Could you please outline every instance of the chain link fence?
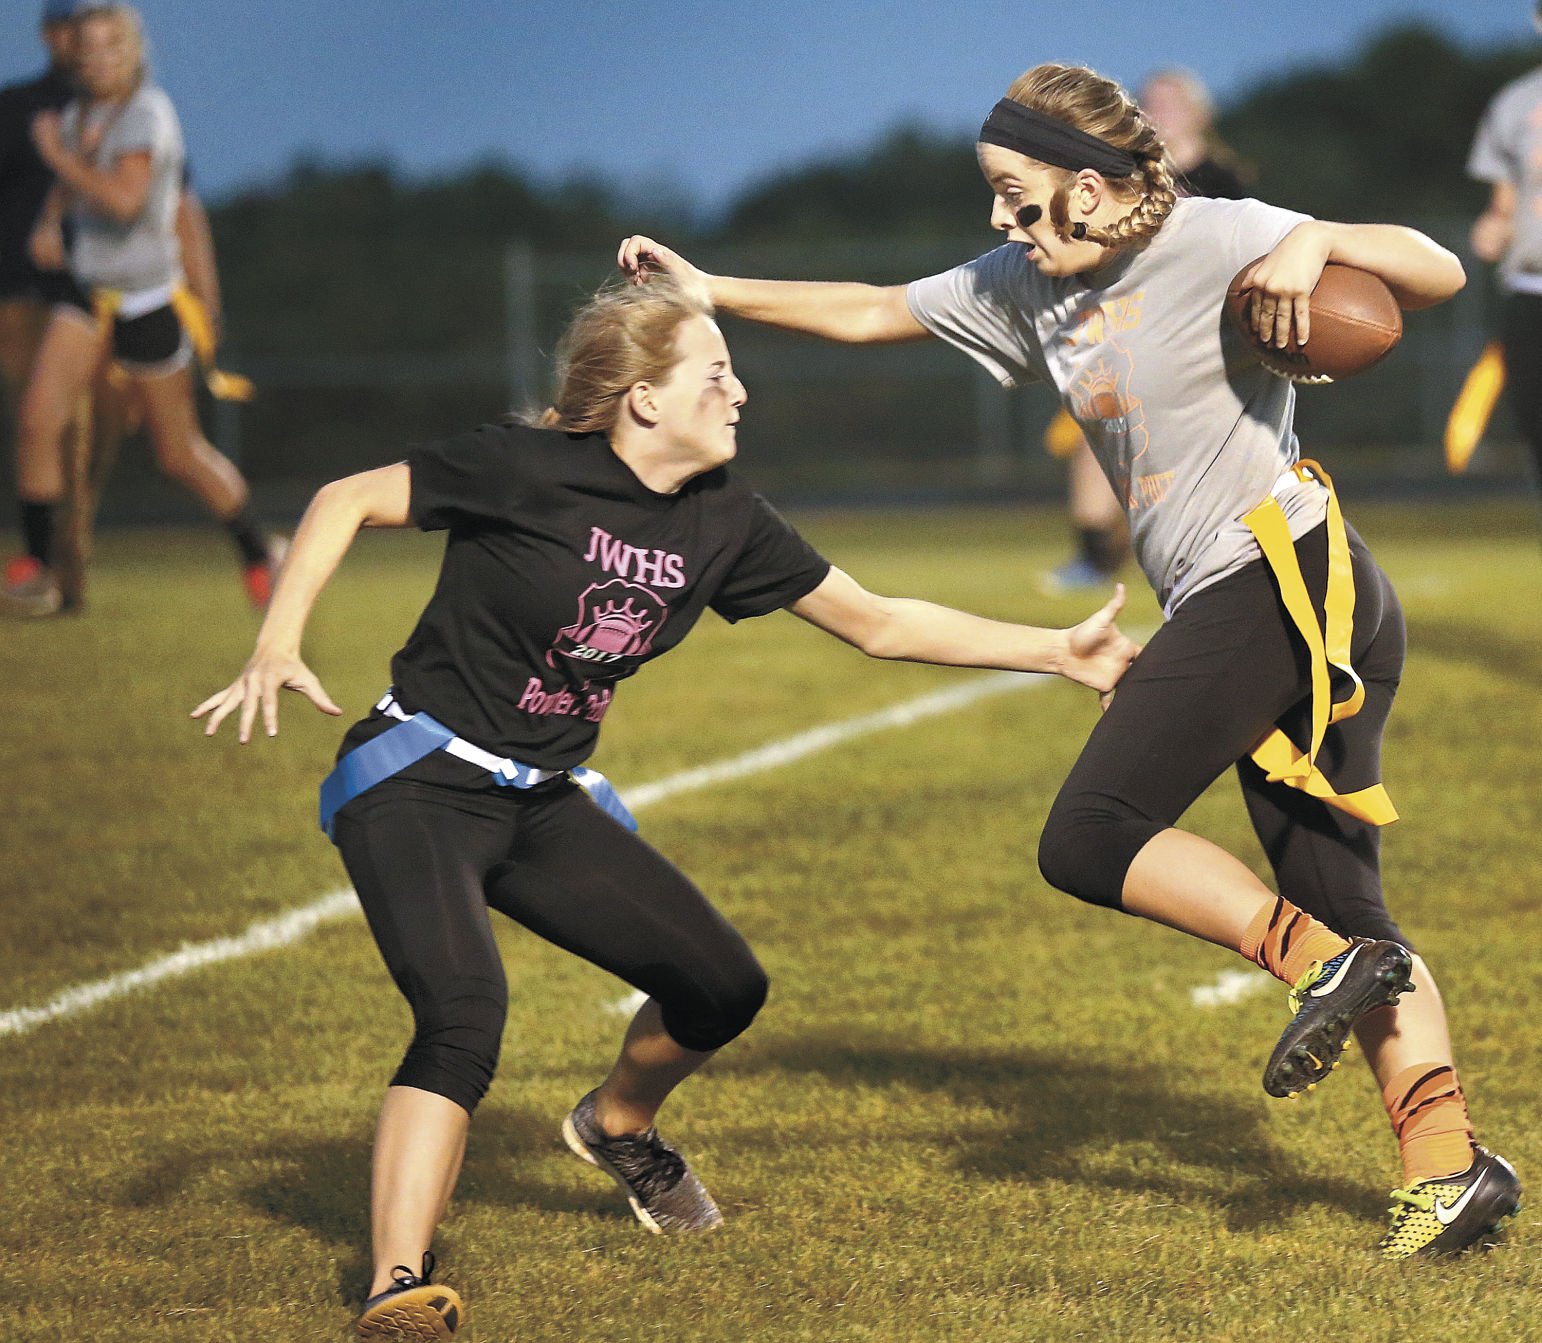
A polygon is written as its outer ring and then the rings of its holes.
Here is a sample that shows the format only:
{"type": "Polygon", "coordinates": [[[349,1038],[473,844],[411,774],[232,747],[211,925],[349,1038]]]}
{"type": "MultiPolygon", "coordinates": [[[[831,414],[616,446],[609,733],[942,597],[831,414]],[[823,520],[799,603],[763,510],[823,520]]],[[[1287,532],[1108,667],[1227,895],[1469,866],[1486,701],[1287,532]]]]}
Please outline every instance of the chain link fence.
{"type": "MultiPolygon", "coordinates": [[[[1064,469],[1042,449],[1043,433],[1057,406],[1052,392],[1038,386],[1006,392],[966,357],[938,340],[891,346],[845,348],[726,318],[724,329],[750,397],[739,433],[742,470],[784,503],[852,503],[1058,497],[1064,469]]],[[[243,358],[237,345],[226,351],[226,363],[254,377],[260,396],[250,404],[213,406],[206,420],[212,436],[251,478],[264,511],[275,517],[295,516],[315,487],[329,479],[396,459],[408,447],[543,401],[550,353],[569,313],[614,272],[609,256],[540,253],[516,242],[486,282],[503,290],[503,339],[481,350],[243,358]]],[[[1440,446],[1445,420],[1463,378],[1487,338],[1492,300],[1479,267],[1472,266],[1473,281],[1454,301],[1409,318],[1403,343],[1388,361],[1344,386],[1302,389],[1297,426],[1307,455],[1320,456],[1358,493],[1380,488],[1441,493],[1524,486],[1524,456],[1503,406],[1469,476],[1454,482],[1444,471],[1440,446]]],[[[947,268],[993,245],[984,234],[937,244],[870,239],[834,246],[699,250],[691,258],[708,270],[742,275],[898,283],[947,268]]],[[[193,520],[198,510],[154,472],[145,449],[126,451],[103,508],[103,523],[193,520]]],[[[1461,251],[1462,221],[1425,221],[1426,230],[1461,251]]]]}

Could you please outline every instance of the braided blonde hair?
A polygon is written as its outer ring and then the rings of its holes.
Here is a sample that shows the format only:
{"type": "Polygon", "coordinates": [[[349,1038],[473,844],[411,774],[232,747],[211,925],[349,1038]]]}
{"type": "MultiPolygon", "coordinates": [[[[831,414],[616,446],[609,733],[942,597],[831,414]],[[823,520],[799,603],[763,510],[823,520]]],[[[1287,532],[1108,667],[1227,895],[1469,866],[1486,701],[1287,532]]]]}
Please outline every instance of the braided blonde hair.
{"type": "MultiPolygon", "coordinates": [[[[1088,68],[1045,63],[1026,71],[1007,89],[1006,98],[1064,122],[1137,157],[1137,174],[1128,179],[1105,179],[1115,200],[1134,203],[1129,213],[1105,228],[1086,227],[1084,238],[1107,247],[1125,246],[1154,237],[1171,211],[1177,198],[1174,170],[1162,140],[1139,107],[1118,84],[1088,68]]],[[[1069,188],[1076,175],[1067,169],[1050,168],[1061,176],[1050,203],[1049,217],[1059,236],[1072,237],[1068,211],[1069,188]]]]}
{"type": "Polygon", "coordinates": [[[675,341],[681,325],[694,316],[712,316],[711,306],[683,288],[667,274],[657,274],[643,287],[616,280],[604,286],[574,315],[559,342],[556,355],[555,394],[552,404],[540,413],[516,417],[531,426],[577,433],[609,432],[617,422],[626,393],[638,382],[663,383],[679,359],[675,341]]]}

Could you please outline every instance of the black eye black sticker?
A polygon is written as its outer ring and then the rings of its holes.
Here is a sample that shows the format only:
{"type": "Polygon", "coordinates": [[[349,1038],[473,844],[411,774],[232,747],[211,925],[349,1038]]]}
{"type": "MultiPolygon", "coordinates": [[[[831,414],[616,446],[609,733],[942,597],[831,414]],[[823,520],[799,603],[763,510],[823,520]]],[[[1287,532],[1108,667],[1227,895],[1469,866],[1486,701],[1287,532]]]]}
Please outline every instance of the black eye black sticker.
{"type": "Polygon", "coordinates": [[[1039,220],[1043,215],[1043,208],[1037,204],[1029,204],[1018,208],[1014,213],[1019,227],[1027,229],[1039,220]]]}

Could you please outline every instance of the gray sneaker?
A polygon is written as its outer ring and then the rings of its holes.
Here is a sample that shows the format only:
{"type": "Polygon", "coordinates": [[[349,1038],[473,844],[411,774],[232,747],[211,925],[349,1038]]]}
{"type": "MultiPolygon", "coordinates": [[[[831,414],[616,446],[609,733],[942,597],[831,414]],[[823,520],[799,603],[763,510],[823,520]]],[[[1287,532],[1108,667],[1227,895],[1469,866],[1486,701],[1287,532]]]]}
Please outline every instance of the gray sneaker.
{"type": "Polygon", "coordinates": [[[595,1091],[585,1095],[563,1121],[562,1133],[567,1146],[578,1156],[609,1174],[621,1188],[638,1219],[654,1234],[669,1234],[710,1229],[723,1223],[721,1212],[680,1153],[662,1140],[652,1126],[642,1134],[613,1137],[606,1135],[596,1116],[595,1091]]]}

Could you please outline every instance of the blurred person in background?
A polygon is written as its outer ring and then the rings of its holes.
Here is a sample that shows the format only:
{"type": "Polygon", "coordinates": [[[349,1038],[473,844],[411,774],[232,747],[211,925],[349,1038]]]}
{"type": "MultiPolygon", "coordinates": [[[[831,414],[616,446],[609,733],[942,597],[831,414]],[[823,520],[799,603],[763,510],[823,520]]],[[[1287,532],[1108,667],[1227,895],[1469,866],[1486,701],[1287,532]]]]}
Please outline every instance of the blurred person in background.
{"type": "Polygon", "coordinates": [[[49,0],[43,5],[39,33],[50,58],[47,70],[33,80],[0,88],[0,393],[4,398],[6,414],[15,418],[52,305],[67,296],[67,279],[61,272],[40,269],[30,257],[29,240],[54,180],[32,141],[32,121],[41,112],[60,112],[77,94],[72,71],[75,31],[72,16],[75,0],[49,0]]]}
{"type": "MultiPolygon", "coordinates": [[[[1046,446],[1053,456],[1068,458],[1068,508],[1078,547],[1074,556],[1041,578],[1040,589],[1049,596],[1103,587],[1112,582],[1131,555],[1124,510],[1071,416],[1061,407],[1045,434],[1046,446]]],[[[1213,102],[1199,77],[1183,68],[1167,68],[1148,76],[1136,99],[1164,142],[1177,176],[1176,190],[1183,195],[1241,200],[1247,193],[1245,165],[1215,132],[1213,102]]]]}
{"type": "MultiPolygon", "coordinates": [[[[1502,301],[1500,332],[1509,398],[1532,455],[1535,474],[1542,483],[1542,70],[1541,66],[1502,88],[1489,104],[1472,145],[1467,166],[1469,175],[1492,186],[1489,204],[1475,222],[1471,234],[1472,251],[1483,261],[1498,264],[1502,301]]],[[[1542,3],[1533,7],[1533,22],[1542,30],[1542,3]]]]}
{"type": "Polygon", "coordinates": [[[180,125],[170,100],[149,78],[140,15],[128,4],[86,4],[75,9],[77,64],[82,94],[61,113],[44,112],[33,118],[32,137],[39,157],[55,178],[30,239],[31,260],[41,271],[68,269],[73,285],[52,310],[22,399],[17,452],[18,493],[26,555],[8,567],[0,607],[9,614],[49,615],[65,607],[58,571],[59,521],[66,490],[64,441],[83,396],[110,356],[131,387],[132,404],[120,413],[114,432],[142,416],[161,470],[195,495],[226,527],[236,545],[246,592],[255,606],[266,604],[282,546],[251,516],[247,482],[201,433],[191,372],[195,339],[208,344],[207,315],[188,303],[188,279],[218,306],[212,247],[202,209],[185,197],[185,157],[180,125]]]}

